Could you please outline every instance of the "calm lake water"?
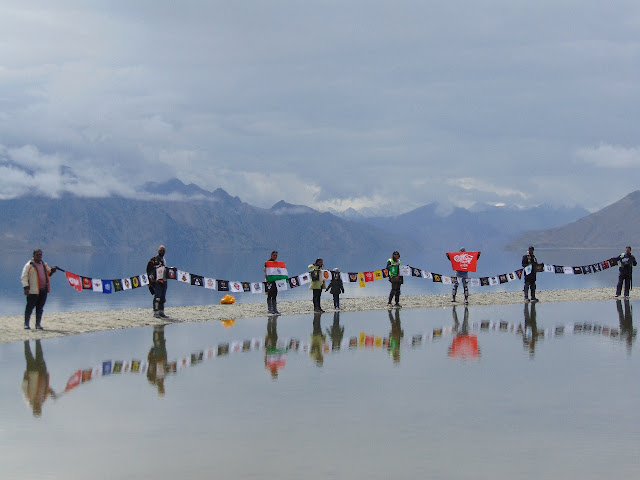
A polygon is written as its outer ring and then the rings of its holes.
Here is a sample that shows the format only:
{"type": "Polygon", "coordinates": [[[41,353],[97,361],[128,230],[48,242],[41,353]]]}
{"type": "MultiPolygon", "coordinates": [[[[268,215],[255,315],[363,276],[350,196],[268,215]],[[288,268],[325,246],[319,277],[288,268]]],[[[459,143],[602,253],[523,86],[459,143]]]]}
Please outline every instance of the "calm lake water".
{"type": "Polygon", "coordinates": [[[530,305],[361,312],[269,318],[240,319],[230,326],[217,321],[194,324],[178,324],[0,345],[0,469],[3,479],[238,478],[267,479],[374,479],[405,478],[468,479],[559,478],[568,479],[635,478],[640,470],[639,355],[632,310],[638,302],[613,301],[530,305]],[[51,390],[45,395],[46,376],[51,390]]]}
{"type": "MultiPolygon", "coordinates": [[[[225,280],[254,282],[262,280],[266,252],[247,252],[198,255],[170,251],[166,254],[169,264],[191,273],[225,280]]],[[[150,308],[152,299],[146,287],[109,294],[103,294],[90,291],[77,292],[69,286],[62,271],[52,276],[52,292],[48,298],[44,312],[59,312],[132,308],[150,308]]],[[[128,277],[144,273],[146,263],[153,252],[147,254],[49,254],[45,251],[45,260],[51,266],[58,265],[66,270],[83,276],[110,279],[128,277]]],[[[20,283],[20,272],[30,255],[0,255],[0,270],[6,273],[0,277],[0,315],[16,315],[24,312],[25,299],[20,283]]],[[[592,288],[609,286],[613,289],[617,281],[617,268],[588,275],[560,275],[542,272],[538,277],[538,289],[592,288]]],[[[579,266],[602,261],[620,253],[615,250],[592,249],[587,250],[536,251],[539,262],[568,266],[579,266]]],[[[218,303],[226,293],[171,281],[169,285],[167,306],[202,305],[218,303]]],[[[323,252],[326,268],[338,267],[344,272],[360,272],[383,268],[388,257],[383,256],[376,260],[367,256],[361,257],[356,254],[340,252],[323,252]]],[[[475,277],[497,275],[511,272],[519,268],[523,252],[499,252],[482,252],[475,277]]],[[[408,253],[400,259],[408,265],[445,275],[451,275],[450,265],[443,254],[434,258],[408,253]]],[[[408,277],[401,290],[405,295],[449,293],[452,287],[425,279],[408,277]]],[[[389,282],[383,280],[367,283],[364,289],[356,283],[345,284],[346,297],[368,297],[389,295],[389,282]]],[[[286,261],[290,277],[307,272],[307,265],[315,261],[315,256],[281,252],[282,261],[286,261]]],[[[279,300],[307,300],[311,298],[307,285],[279,293],[279,300]]],[[[523,289],[522,280],[500,285],[484,287],[470,287],[471,292],[512,291],[523,289]]],[[[237,302],[264,302],[264,295],[238,292],[235,296],[237,302]]]]}

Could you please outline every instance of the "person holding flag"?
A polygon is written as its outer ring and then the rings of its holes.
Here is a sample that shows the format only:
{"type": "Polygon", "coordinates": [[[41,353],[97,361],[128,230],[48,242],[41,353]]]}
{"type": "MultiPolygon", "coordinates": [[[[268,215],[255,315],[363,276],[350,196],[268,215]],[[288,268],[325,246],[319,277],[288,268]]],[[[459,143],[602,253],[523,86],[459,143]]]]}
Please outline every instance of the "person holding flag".
{"type": "Polygon", "coordinates": [[[446,257],[450,260],[454,271],[454,278],[452,292],[452,302],[456,302],[456,297],[459,281],[461,281],[463,285],[465,301],[465,305],[468,304],[468,272],[475,272],[477,260],[479,259],[481,252],[467,252],[464,247],[457,252],[450,252],[446,253],[446,257]]]}
{"type": "Polygon", "coordinates": [[[522,259],[522,267],[524,267],[524,298],[525,302],[530,302],[528,301],[537,302],[538,300],[535,295],[536,289],[536,276],[538,263],[535,255],[534,254],[534,247],[530,246],[527,252],[522,259]],[[531,299],[529,299],[529,289],[531,293],[531,299]]]}
{"type": "Polygon", "coordinates": [[[43,260],[43,255],[42,250],[38,248],[33,251],[32,258],[24,265],[21,276],[21,282],[26,300],[26,305],[24,319],[24,329],[30,330],[30,317],[35,307],[36,313],[36,329],[43,330],[41,323],[43,313],[43,309],[50,291],[50,277],[58,270],[57,266],[50,267],[43,260]]]}
{"type": "Polygon", "coordinates": [[[285,263],[277,260],[278,256],[278,252],[274,250],[271,252],[270,259],[265,262],[264,270],[265,274],[265,292],[267,296],[268,314],[280,315],[280,313],[277,309],[277,297],[278,291],[276,283],[277,280],[285,280],[288,278],[288,274],[285,263]]]}
{"type": "Polygon", "coordinates": [[[164,256],[166,252],[165,245],[160,245],[157,250],[158,254],[150,259],[147,265],[146,270],[149,281],[149,290],[154,295],[153,300],[153,310],[155,318],[168,318],[164,312],[164,306],[166,302],[166,298],[168,274],[164,256]]]}

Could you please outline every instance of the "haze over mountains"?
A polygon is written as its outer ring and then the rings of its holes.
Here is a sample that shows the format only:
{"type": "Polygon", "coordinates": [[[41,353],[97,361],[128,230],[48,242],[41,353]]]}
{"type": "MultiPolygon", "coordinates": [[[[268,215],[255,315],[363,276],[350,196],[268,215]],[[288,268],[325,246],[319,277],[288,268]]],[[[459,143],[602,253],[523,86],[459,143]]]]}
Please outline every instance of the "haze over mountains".
{"type": "Polygon", "coordinates": [[[198,252],[260,250],[267,252],[272,249],[315,252],[329,251],[390,252],[395,249],[416,252],[433,249],[445,251],[464,246],[475,249],[523,248],[531,242],[539,247],[576,246],[618,246],[621,241],[633,244],[640,240],[639,227],[633,216],[640,206],[640,191],[634,192],[615,204],[590,215],[585,209],[542,206],[525,210],[513,208],[485,206],[474,211],[458,208],[445,216],[438,214],[438,204],[430,204],[395,217],[366,217],[353,212],[345,212],[350,219],[281,201],[268,209],[252,206],[220,189],[212,192],[174,179],[165,183],[147,183],[140,189],[148,195],[148,201],[114,196],[103,198],[85,198],[69,195],[60,198],[24,197],[0,201],[0,251],[30,251],[36,244],[50,251],[149,251],[150,245],[165,243],[173,248],[198,252]]]}

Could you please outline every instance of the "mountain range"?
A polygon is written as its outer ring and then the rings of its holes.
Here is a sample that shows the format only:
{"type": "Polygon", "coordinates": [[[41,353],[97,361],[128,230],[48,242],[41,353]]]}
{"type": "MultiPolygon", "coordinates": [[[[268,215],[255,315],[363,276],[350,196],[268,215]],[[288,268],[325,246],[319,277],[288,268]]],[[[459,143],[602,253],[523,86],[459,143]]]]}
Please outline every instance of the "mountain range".
{"type": "Polygon", "coordinates": [[[523,249],[530,243],[540,247],[617,246],[621,243],[637,244],[640,239],[639,227],[633,216],[640,206],[640,191],[634,192],[618,202],[592,214],[581,208],[556,208],[544,205],[526,210],[507,207],[479,206],[471,210],[457,208],[445,215],[439,212],[438,204],[430,204],[394,217],[367,217],[355,211],[344,212],[348,218],[281,201],[266,209],[250,205],[220,189],[210,191],[174,179],[164,183],[147,183],[140,187],[141,200],[114,196],[103,198],[85,198],[68,194],[59,198],[28,197],[0,200],[0,252],[29,251],[36,245],[51,250],[72,252],[149,251],[150,246],[164,243],[172,250],[203,252],[288,250],[321,255],[323,251],[356,251],[362,254],[387,255],[394,250],[417,252],[433,249],[445,251],[464,246],[469,249],[523,249]]]}

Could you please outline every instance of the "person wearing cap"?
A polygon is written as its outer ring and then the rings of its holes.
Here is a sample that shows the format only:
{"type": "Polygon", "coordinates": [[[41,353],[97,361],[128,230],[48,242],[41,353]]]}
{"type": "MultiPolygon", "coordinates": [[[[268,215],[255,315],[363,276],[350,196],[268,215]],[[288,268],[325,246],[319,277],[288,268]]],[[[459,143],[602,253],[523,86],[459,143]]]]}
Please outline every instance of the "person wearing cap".
{"type": "Polygon", "coordinates": [[[538,263],[535,255],[534,254],[534,247],[530,246],[527,252],[522,259],[522,267],[526,268],[530,266],[531,268],[528,274],[525,270],[524,281],[524,298],[525,302],[530,302],[528,301],[537,302],[538,300],[535,295],[536,289],[536,271],[538,263]],[[531,294],[531,299],[529,299],[529,290],[531,294]]]}
{"type": "Polygon", "coordinates": [[[325,291],[331,291],[333,296],[334,310],[340,310],[340,294],[345,292],[344,291],[343,281],[338,268],[334,268],[332,271],[332,278],[330,282],[325,291]]]}
{"type": "Polygon", "coordinates": [[[42,330],[41,322],[43,313],[43,309],[50,291],[50,276],[54,274],[58,269],[57,265],[50,268],[43,260],[43,254],[41,249],[35,249],[30,260],[24,265],[21,276],[21,282],[26,300],[26,305],[24,319],[24,329],[30,330],[30,317],[35,307],[36,313],[36,329],[42,330]]]}
{"type": "Polygon", "coordinates": [[[164,312],[164,307],[166,300],[167,283],[168,275],[166,264],[164,257],[166,250],[164,245],[158,247],[158,254],[150,259],[146,269],[149,281],[149,288],[153,296],[153,310],[155,318],[167,318],[164,312]]]}
{"type": "Polygon", "coordinates": [[[622,287],[624,282],[624,297],[629,299],[629,292],[632,287],[632,267],[637,266],[637,262],[635,258],[631,253],[631,247],[627,246],[624,253],[618,256],[617,258],[619,265],[619,278],[616,290],[616,297],[620,296],[622,292],[622,287]]]}

